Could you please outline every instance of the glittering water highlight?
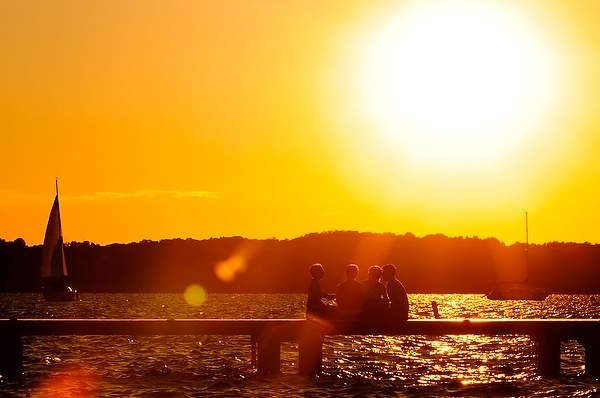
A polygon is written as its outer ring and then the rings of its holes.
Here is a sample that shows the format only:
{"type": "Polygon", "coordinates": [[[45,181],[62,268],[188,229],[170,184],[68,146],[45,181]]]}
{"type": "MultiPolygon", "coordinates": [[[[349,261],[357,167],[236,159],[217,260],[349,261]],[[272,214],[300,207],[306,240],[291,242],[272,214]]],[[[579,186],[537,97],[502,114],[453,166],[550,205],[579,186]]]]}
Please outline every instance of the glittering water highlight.
{"type": "MultiPolygon", "coordinates": [[[[545,379],[535,373],[532,343],[527,336],[445,335],[439,336],[334,336],[326,338],[323,350],[323,376],[303,377],[297,375],[298,346],[294,343],[282,343],[281,376],[258,376],[251,365],[251,344],[248,336],[24,336],[25,376],[0,379],[0,395],[10,397],[64,396],[69,397],[144,397],[245,396],[249,397],[338,396],[387,396],[410,395],[441,396],[548,396],[567,395],[592,396],[599,387],[598,380],[584,376],[584,351],[580,344],[574,341],[564,342],[561,359],[561,376],[545,379]]],[[[78,303],[47,303],[38,294],[0,294],[0,317],[41,318],[303,318],[306,296],[302,295],[245,295],[209,294],[200,305],[191,305],[183,294],[84,294],[78,303]]],[[[552,295],[543,302],[509,301],[490,301],[480,295],[437,295],[417,294],[409,296],[412,318],[434,318],[430,302],[437,301],[441,318],[599,318],[600,306],[594,295],[552,295]]]]}

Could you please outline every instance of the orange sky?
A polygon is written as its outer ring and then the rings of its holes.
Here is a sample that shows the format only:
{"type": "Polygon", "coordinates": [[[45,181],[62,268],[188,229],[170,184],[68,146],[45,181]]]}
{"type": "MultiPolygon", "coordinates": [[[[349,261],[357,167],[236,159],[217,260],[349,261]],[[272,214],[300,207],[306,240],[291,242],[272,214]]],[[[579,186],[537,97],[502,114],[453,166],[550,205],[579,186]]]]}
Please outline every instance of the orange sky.
{"type": "Polygon", "coordinates": [[[54,179],[58,176],[65,241],[90,241],[102,244],[174,238],[204,238],[239,235],[252,238],[293,238],[312,232],[339,230],[494,237],[508,243],[525,240],[525,209],[529,212],[530,242],[569,241],[599,243],[600,135],[600,7],[595,1],[319,1],[35,1],[7,0],[0,2],[0,129],[2,136],[0,203],[0,238],[11,240],[21,237],[29,244],[41,244],[54,194],[54,179]]]}

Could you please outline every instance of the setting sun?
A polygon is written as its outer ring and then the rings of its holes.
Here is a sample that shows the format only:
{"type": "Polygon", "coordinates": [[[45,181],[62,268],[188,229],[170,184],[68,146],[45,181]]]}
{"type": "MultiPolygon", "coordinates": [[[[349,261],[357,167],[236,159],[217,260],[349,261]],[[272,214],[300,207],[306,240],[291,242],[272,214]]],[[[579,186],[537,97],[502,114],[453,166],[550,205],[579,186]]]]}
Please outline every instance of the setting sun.
{"type": "Polygon", "coordinates": [[[537,3],[525,5],[503,1],[480,2],[465,0],[448,1],[406,1],[385,3],[358,17],[336,39],[337,50],[323,75],[323,120],[328,132],[324,139],[334,152],[332,158],[338,178],[352,195],[372,207],[377,216],[410,226],[418,231],[443,230],[456,234],[494,235],[493,229],[517,228],[520,208],[547,209],[564,186],[575,180],[586,159],[578,155],[591,137],[584,130],[573,128],[590,116],[580,104],[592,99],[581,89],[596,78],[586,81],[576,63],[584,62],[581,54],[566,43],[575,43],[572,21],[565,17],[565,9],[554,4],[544,7],[537,3]]]}
{"type": "Polygon", "coordinates": [[[438,168],[483,167],[507,161],[507,156],[521,146],[539,129],[556,103],[558,93],[556,72],[557,66],[556,56],[533,26],[512,7],[491,2],[460,1],[418,2],[398,7],[382,19],[361,44],[356,70],[357,95],[355,99],[359,117],[376,130],[381,147],[394,147],[412,163],[421,167],[434,163],[438,168]]]}

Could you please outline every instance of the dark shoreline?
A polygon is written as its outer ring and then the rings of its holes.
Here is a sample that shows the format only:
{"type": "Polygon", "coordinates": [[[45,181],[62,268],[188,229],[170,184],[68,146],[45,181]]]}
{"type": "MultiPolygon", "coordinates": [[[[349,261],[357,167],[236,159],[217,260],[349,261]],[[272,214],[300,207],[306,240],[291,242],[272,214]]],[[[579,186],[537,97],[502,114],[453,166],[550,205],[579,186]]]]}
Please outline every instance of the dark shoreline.
{"type": "MultiPolygon", "coordinates": [[[[313,233],[291,240],[256,240],[239,237],[217,238],[204,240],[178,239],[121,244],[99,245],[88,242],[68,242],[65,249],[71,285],[81,292],[166,293],[180,293],[191,284],[200,284],[211,293],[305,293],[309,282],[308,267],[317,261],[323,265],[327,274],[322,282],[323,290],[332,291],[343,278],[344,267],[353,262],[361,267],[358,279],[363,280],[370,265],[392,263],[398,267],[398,276],[409,293],[461,293],[486,294],[502,278],[506,280],[528,280],[531,285],[558,294],[599,294],[600,266],[600,245],[581,243],[515,244],[508,246],[493,238],[450,238],[443,235],[431,235],[420,238],[409,233],[404,235],[364,233],[349,231],[313,233]],[[229,278],[219,278],[216,267],[229,267],[229,278]],[[234,258],[243,262],[227,263],[234,258]]],[[[41,245],[29,246],[21,239],[10,242],[0,239],[0,292],[39,292],[38,272],[41,255],[41,245]]]]}

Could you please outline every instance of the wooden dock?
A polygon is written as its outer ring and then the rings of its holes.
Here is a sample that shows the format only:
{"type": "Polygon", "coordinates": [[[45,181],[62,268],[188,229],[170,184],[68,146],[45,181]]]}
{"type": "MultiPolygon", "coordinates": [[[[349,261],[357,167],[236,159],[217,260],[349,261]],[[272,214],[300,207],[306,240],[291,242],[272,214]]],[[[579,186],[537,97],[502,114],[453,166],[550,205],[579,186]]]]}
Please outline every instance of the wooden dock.
{"type": "Polygon", "coordinates": [[[282,342],[298,342],[299,352],[299,373],[305,375],[319,374],[322,369],[322,348],[325,336],[338,335],[384,335],[388,336],[419,335],[435,336],[446,335],[527,335],[535,342],[537,371],[542,375],[551,376],[560,373],[560,342],[574,339],[585,347],[585,374],[594,377],[600,377],[600,320],[590,319],[418,319],[395,323],[332,321],[318,321],[299,319],[0,319],[0,375],[23,375],[23,350],[22,337],[36,335],[126,335],[130,336],[149,335],[248,335],[257,350],[257,371],[262,374],[280,373],[280,346],[282,342]]]}

